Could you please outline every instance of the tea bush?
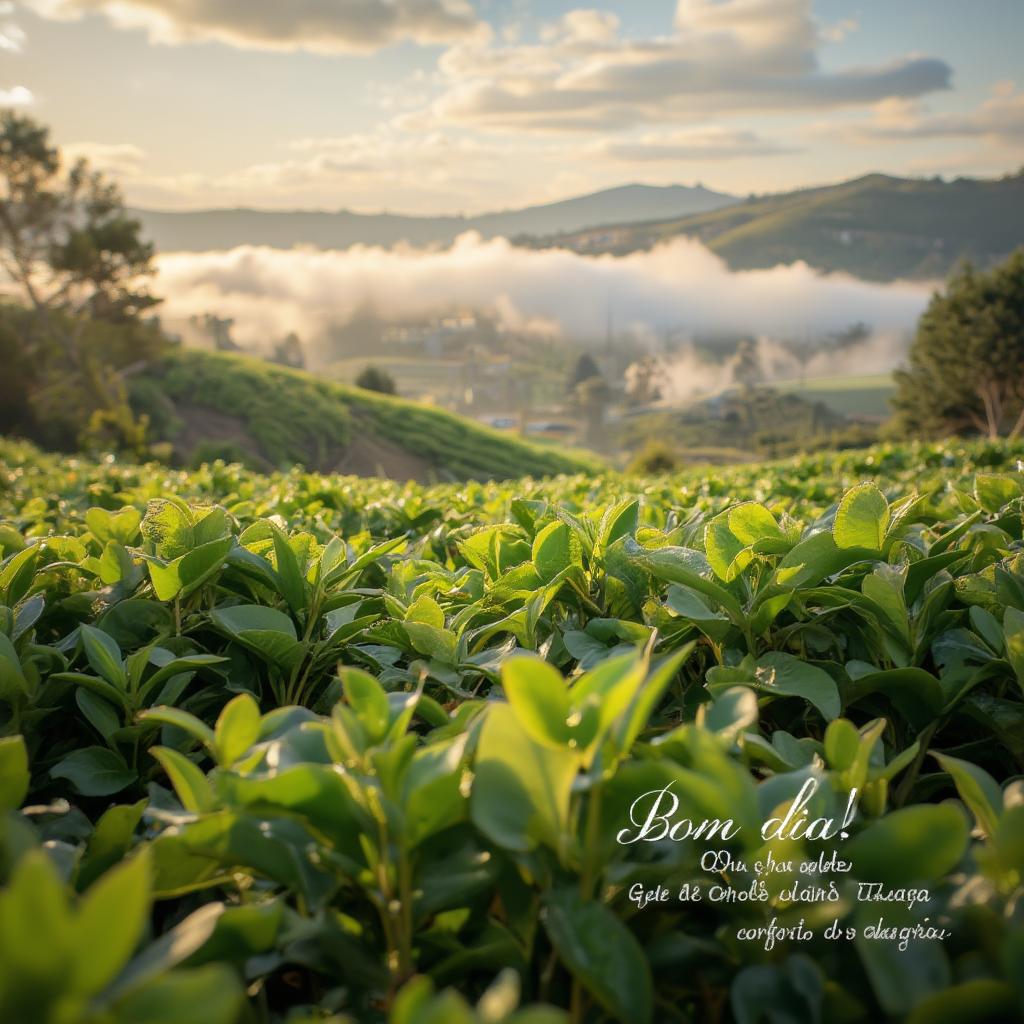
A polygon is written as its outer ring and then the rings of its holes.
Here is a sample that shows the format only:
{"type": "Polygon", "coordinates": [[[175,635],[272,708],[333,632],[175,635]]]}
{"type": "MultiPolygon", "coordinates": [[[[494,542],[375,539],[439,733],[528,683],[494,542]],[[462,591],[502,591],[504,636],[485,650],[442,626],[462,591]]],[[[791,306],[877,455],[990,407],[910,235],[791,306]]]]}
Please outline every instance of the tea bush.
{"type": "Polygon", "coordinates": [[[514,1022],[1014,1020],[1024,1012],[1024,787],[1024,598],[1021,447],[1013,445],[907,445],[643,480],[612,476],[427,487],[295,472],[264,477],[218,462],[191,473],[46,456],[27,445],[1,444],[0,461],[0,1020],[37,1022],[272,1021],[514,1022]],[[679,822],[732,821],[732,835],[630,842],[638,796],[670,791],[679,822]],[[850,838],[762,839],[759,823],[781,812],[812,781],[809,816],[845,822],[850,838]],[[864,884],[904,893],[902,902],[864,902],[864,884]],[[658,889],[694,895],[640,907],[658,889]],[[763,900],[713,896],[761,891],[763,900]]]}
{"type": "Polygon", "coordinates": [[[247,441],[234,456],[260,469],[298,463],[324,470],[332,468],[349,448],[368,439],[388,443],[420,462],[429,479],[506,479],[531,474],[586,472],[600,467],[600,460],[586,453],[538,443],[479,424],[445,410],[321,378],[305,372],[240,355],[187,349],[169,353],[132,379],[132,406],[149,420],[151,440],[170,445],[177,459],[193,465],[200,453],[182,446],[180,433],[187,420],[206,411],[233,420],[247,441]]]}

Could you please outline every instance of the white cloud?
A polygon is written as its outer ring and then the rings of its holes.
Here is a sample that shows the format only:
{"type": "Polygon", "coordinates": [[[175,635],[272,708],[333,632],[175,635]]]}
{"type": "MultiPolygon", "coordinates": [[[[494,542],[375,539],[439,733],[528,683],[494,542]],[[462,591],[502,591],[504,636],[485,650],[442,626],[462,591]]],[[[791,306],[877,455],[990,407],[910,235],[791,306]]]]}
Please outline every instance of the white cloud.
{"type": "Polygon", "coordinates": [[[841,41],[851,34],[857,31],[859,27],[859,23],[857,19],[847,18],[831,25],[825,26],[822,30],[822,35],[825,40],[836,43],[841,41]]]}
{"type": "Polygon", "coordinates": [[[66,144],[62,148],[63,156],[68,163],[83,159],[87,160],[94,169],[123,176],[137,175],[141,170],[145,156],[145,152],[133,144],[113,144],[84,141],[66,144]]]}
{"type": "Polygon", "coordinates": [[[217,174],[160,174],[142,163],[142,154],[129,147],[97,147],[88,143],[70,147],[74,154],[94,157],[118,173],[133,205],[166,208],[186,208],[200,205],[239,204],[279,208],[318,207],[369,210],[415,208],[420,212],[480,211],[511,197],[527,201],[534,196],[535,181],[524,182],[522,194],[513,196],[507,177],[509,161],[522,158],[521,149],[462,136],[456,132],[405,133],[387,123],[372,131],[337,136],[298,138],[287,144],[285,156],[217,174]]]}
{"type": "Polygon", "coordinates": [[[811,3],[807,0],[677,0],[675,25],[680,39],[689,45],[705,48],[710,55],[719,46],[761,57],[772,54],[778,61],[779,66],[791,70],[808,69],[814,65],[810,57],[817,43],[817,28],[811,14],[811,3]]]}
{"type": "Polygon", "coordinates": [[[564,250],[527,250],[500,239],[488,241],[467,233],[446,251],[357,247],[342,251],[243,247],[225,252],[161,254],[159,290],[166,298],[163,314],[171,321],[210,311],[236,319],[238,340],[257,348],[293,329],[306,339],[316,338],[330,322],[344,322],[367,303],[389,318],[428,316],[458,308],[494,312],[506,326],[584,338],[603,337],[609,307],[620,329],[642,333],[674,327],[696,331],[729,330],[793,336],[807,331],[835,331],[862,320],[879,330],[909,329],[929,299],[929,286],[903,283],[882,286],[839,275],[824,276],[802,264],[759,271],[731,272],[719,258],[695,241],[681,238],[649,251],[622,257],[588,257],[564,250]]]}
{"type": "Polygon", "coordinates": [[[467,0],[21,0],[25,6],[44,17],[59,20],[74,20],[89,14],[102,14],[118,27],[146,29],[152,41],[173,44],[214,41],[241,48],[278,51],[308,50],[321,53],[370,52],[407,39],[422,44],[446,43],[489,34],[467,0]]]}
{"type": "Polygon", "coordinates": [[[557,21],[544,25],[541,30],[541,37],[544,42],[577,43],[608,43],[615,39],[620,23],[619,19],[614,13],[589,9],[577,9],[568,12],[557,21]]]}
{"type": "Polygon", "coordinates": [[[454,46],[439,61],[450,87],[431,107],[434,121],[470,124],[482,130],[541,131],[619,130],[643,123],[698,122],[713,114],[807,110],[865,106],[892,97],[913,97],[949,87],[951,70],[942,60],[918,56],[902,57],[880,66],[823,71],[816,56],[825,36],[813,18],[811,0],[679,0],[672,34],[640,41],[620,36],[616,22],[593,11],[573,11],[542,35],[541,43],[518,45],[473,41],[454,46]]]}
{"type": "Polygon", "coordinates": [[[645,134],[635,139],[613,139],[600,142],[592,150],[599,155],[623,162],[666,162],[700,160],[724,160],[777,155],[796,152],[796,148],[771,141],[751,131],[730,129],[717,126],[710,126],[674,131],[645,134]]]}
{"type": "Polygon", "coordinates": [[[930,114],[919,104],[887,104],[877,108],[874,123],[859,128],[859,137],[871,140],[917,140],[933,138],[981,137],[994,142],[1024,143],[1024,92],[1019,91],[1013,82],[1005,81],[996,84],[990,97],[970,111],[930,114]]]}
{"type": "Polygon", "coordinates": [[[19,53],[23,49],[26,39],[24,31],[13,21],[7,20],[6,16],[13,14],[13,6],[0,4],[0,27],[0,51],[6,51],[10,53],[19,53]]]}
{"type": "Polygon", "coordinates": [[[26,107],[34,103],[35,99],[32,93],[28,88],[19,85],[6,89],[0,89],[0,108],[26,107]]]}

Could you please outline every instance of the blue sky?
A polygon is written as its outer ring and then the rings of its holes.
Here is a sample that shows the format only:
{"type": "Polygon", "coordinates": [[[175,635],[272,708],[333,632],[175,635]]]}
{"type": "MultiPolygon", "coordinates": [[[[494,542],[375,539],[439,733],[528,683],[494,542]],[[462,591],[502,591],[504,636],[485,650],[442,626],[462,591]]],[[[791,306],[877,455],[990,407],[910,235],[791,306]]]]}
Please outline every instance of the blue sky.
{"type": "Polygon", "coordinates": [[[739,193],[771,191],[843,179],[873,170],[912,175],[1000,174],[1024,165],[1024,69],[1018,43],[1024,36],[1024,5],[1017,0],[656,0],[577,3],[552,0],[27,0],[0,3],[0,103],[23,107],[48,124],[60,144],[119,175],[132,202],[165,209],[234,206],[351,208],[425,213],[481,210],[531,204],[629,181],[694,183],[739,193]]]}

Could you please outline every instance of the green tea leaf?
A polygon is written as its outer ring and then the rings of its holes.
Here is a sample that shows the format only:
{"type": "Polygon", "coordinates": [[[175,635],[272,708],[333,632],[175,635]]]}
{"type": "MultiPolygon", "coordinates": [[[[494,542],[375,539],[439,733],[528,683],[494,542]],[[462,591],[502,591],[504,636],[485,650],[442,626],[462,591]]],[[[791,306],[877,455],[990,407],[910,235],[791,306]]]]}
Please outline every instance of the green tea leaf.
{"type": "Polygon", "coordinates": [[[837,771],[843,771],[851,767],[855,761],[860,748],[861,737],[856,727],[848,719],[838,718],[829,723],[825,733],[824,742],[825,752],[830,768],[837,771]]]}
{"type": "Polygon", "coordinates": [[[281,592],[294,614],[298,615],[306,606],[306,583],[295,552],[292,548],[286,535],[279,528],[273,531],[273,540],[277,572],[281,587],[281,592]]]}
{"type": "Polygon", "coordinates": [[[890,513],[888,503],[881,491],[873,483],[864,483],[847,492],[841,500],[834,521],[832,534],[838,548],[862,548],[878,551],[882,549],[890,519],[890,513]]]}
{"type": "Polygon", "coordinates": [[[168,497],[150,501],[140,526],[143,537],[152,547],[158,556],[166,560],[172,560],[186,554],[193,546],[192,517],[187,505],[179,499],[168,497]]]}
{"type": "Polygon", "coordinates": [[[75,952],[70,984],[76,991],[91,995],[98,992],[111,981],[124,966],[138,944],[148,920],[150,907],[150,862],[148,849],[143,848],[135,855],[109,871],[90,887],[81,900],[73,925],[75,952]]]}
{"type": "Polygon", "coordinates": [[[184,1021],[193,1021],[205,1024],[235,1024],[246,997],[237,975],[228,965],[210,964],[199,968],[177,971],[170,975],[156,978],[145,985],[135,989],[118,1001],[117,1012],[119,1021],[144,1021],[148,1024],[180,1024],[184,1021]]]}
{"type": "Polygon", "coordinates": [[[800,697],[806,700],[816,708],[828,722],[839,716],[841,706],[837,683],[825,671],[784,652],[770,652],[758,660],[754,681],[757,688],[766,693],[800,697]]]}
{"type": "Polygon", "coordinates": [[[988,512],[997,512],[1024,492],[1020,476],[1013,476],[1009,474],[994,474],[978,473],[975,479],[974,494],[979,504],[988,512]]]}
{"type": "Polygon", "coordinates": [[[27,750],[22,736],[16,735],[0,738],[0,813],[20,808],[29,789],[30,776],[27,750]]]}
{"type": "Polygon", "coordinates": [[[348,667],[340,669],[340,673],[346,698],[358,717],[372,743],[378,743],[386,736],[390,723],[390,706],[387,695],[379,681],[364,671],[348,667]]]}
{"type": "Polygon", "coordinates": [[[519,722],[534,741],[556,748],[568,747],[574,732],[569,721],[572,712],[568,688],[560,673],[540,658],[528,656],[517,656],[506,661],[502,668],[502,687],[519,722]]]}
{"type": "Polygon", "coordinates": [[[132,506],[126,506],[115,512],[97,507],[90,508],[85,515],[86,526],[101,544],[105,545],[109,542],[113,541],[125,546],[132,544],[138,536],[142,517],[139,511],[132,506]]]}
{"type": "Polygon", "coordinates": [[[147,563],[155,594],[162,601],[170,601],[193,592],[214,576],[221,568],[234,542],[231,537],[214,540],[193,549],[164,565],[150,558],[147,563]]]}
{"type": "Polygon", "coordinates": [[[742,503],[730,509],[727,514],[728,528],[735,537],[745,545],[752,545],[765,538],[781,538],[783,534],[775,518],[769,510],[759,503],[751,501],[742,503]]]}
{"type": "Polygon", "coordinates": [[[251,631],[279,632],[294,640],[297,636],[295,625],[289,616],[276,609],[260,605],[240,605],[214,609],[211,613],[211,618],[228,633],[235,636],[251,631]]]}
{"type": "Polygon", "coordinates": [[[139,720],[145,722],[155,722],[176,727],[184,731],[204,745],[211,753],[216,751],[216,740],[214,731],[194,715],[180,709],[168,706],[160,705],[149,709],[140,713],[139,720]]]}
{"type": "Polygon", "coordinates": [[[729,632],[732,623],[725,614],[712,611],[699,595],[693,589],[677,584],[671,584],[668,589],[666,605],[679,616],[693,623],[704,633],[717,642],[721,642],[729,632]]]}
{"type": "Polygon", "coordinates": [[[0,602],[12,608],[24,598],[32,584],[40,548],[36,543],[9,556],[0,562],[0,602]]]}
{"type": "Polygon", "coordinates": [[[571,751],[541,744],[533,740],[509,705],[491,703],[487,710],[477,749],[470,805],[472,818],[477,827],[494,842],[508,850],[526,852],[543,843],[558,851],[569,841],[567,832],[570,792],[579,767],[579,757],[571,751]]]}
{"type": "Polygon", "coordinates": [[[121,861],[132,848],[136,830],[149,801],[141,800],[134,804],[113,806],[104,811],[97,822],[79,866],[75,882],[79,889],[88,887],[101,875],[121,861]]]}
{"type": "Polygon", "coordinates": [[[978,825],[986,836],[992,838],[996,832],[1003,809],[1003,796],[998,784],[985,770],[969,761],[932,751],[932,755],[944,770],[952,777],[961,798],[974,815],[978,825]]]}
{"type": "Polygon", "coordinates": [[[242,693],[231,700],[222,710],[217,720],[214,733],[215,748],[218,761],[222,766],[230,766],[247,751],[258,738],[261,718],[259,706],[250,693],[242,693]]]}
{"type": "Polygon", "coordinates": [[[717,576],[726,582],[730,582],[740,574],[755,557],[748,544],[739,539],[730,528],[730,512],[723,512],[710,521],[705,528],[704,539],[705,550],[711,567],[717,576]]]}
{"type": "Polygon", "coordinates": [[[572,564],[571,531],[564,522],[554,522],[543,528],[533,541],[532,558],[540,578],[545,582],[549,582],[572,564]]]}
{"type": "Polygon", "coordinates": [[[914,882],[939,880],[954,868],[966,850],[969,838],[967,822],[962,810],[951,804],[909,806],[892,812],[871,824],[862,832],[849,841],[845,848],[845,857],[851,861],[857,878],[865,881],[885,883],[894,886],[907,885],[914,882]]]}
{"type": "Polygon", "coordinates": [[[1007,607],[1004,612],[1003,625],[1005,640],[1006,655],[1016,676],[1019,685],[1024,691],[1024,612],[1014,607],[1007,607]]]}
{"type": "Polygon", "coordinates": [[[122,726],[121,718],[115,706],[92,690],[80,686],[75,693],[76,703],[86,718],[108,743],[113,732],[122,726]]]}
{"type": "Polygon", "coordinates": [[[653,1013],[653,984],[647,958],[634,936],[611,910],[597,902],[583,900],[576,886],[551,890],[545,902],[545,929],[558,955],[577,979],[607,1012],[624,1024],[650,1024],[653,1013]]]}
{"type": "Polygon", "coordinates": [[[104,632],[91,626],[83,624],[78,628],[87,658],[91,667],[105,680],[113,686],[121,690],[127,689],[127,680],[122,661],[122,654],[115,641],[104,632]]]}
{"type": "Polygon", "coordinates": [[[198,909],[145,948],[118,977],[107,993],[107,997],[116,1000],[138,991],[184,961],[198,951],[213,934],[219,919],[225,909],[223,903],[211,902],[198,909]]]}
{"type": "Polygon", "coordinates": [[[195,813],[206,813],[216,806],[212,787],[206,777],[196,764],[179,751],[167,747],[155,746],[148,751],[160,764],[166,773],[183,807],[195,813]]]}
{"type": "Polygon", "coordinates": [[[406,612],[404,622],[421,623],[443,631],[445,627],[445,614],[437,602],[428,596],[424,595],[420,597],[410,605],[406,612]]]}
{"type": "Polygon", "coordinates": [[[136,781],[136,775],[119,754],[105,747],[91,746],[78,749],[65,757],[49,770],[53,778],[64,778],[70,781],[78,793],[87,796],[107,796],[121,791],[136,781]]]}

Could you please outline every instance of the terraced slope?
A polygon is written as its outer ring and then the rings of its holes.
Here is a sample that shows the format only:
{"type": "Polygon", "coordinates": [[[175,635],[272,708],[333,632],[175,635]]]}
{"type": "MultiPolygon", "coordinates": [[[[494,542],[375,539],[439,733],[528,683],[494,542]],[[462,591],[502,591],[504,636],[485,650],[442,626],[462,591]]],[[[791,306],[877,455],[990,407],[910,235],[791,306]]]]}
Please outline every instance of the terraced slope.
{"type": "Polygon", "coordinates": [[[133,381],[133,404],[150,417],[154,436],[172,445],[174,461],[190,465],[220,457],[266,471],[297,463],[317,471],[420,480],[504,479],[525,476],[542,476],[593,470],[598,465],[594,458],[524,441],[482,426],[450,412],[316,378],[309,373],[270,365],[248,357],[183,350],[164,359],[133,381]]]}

